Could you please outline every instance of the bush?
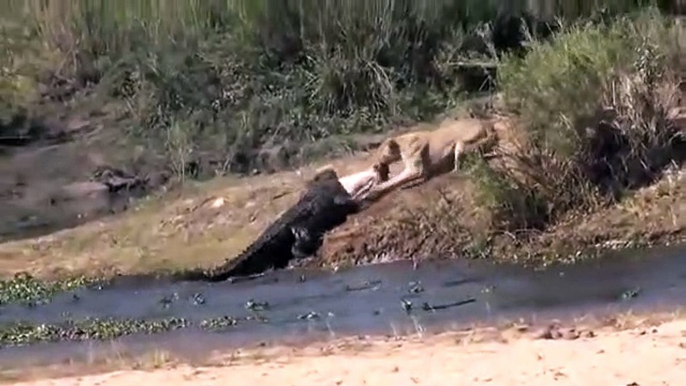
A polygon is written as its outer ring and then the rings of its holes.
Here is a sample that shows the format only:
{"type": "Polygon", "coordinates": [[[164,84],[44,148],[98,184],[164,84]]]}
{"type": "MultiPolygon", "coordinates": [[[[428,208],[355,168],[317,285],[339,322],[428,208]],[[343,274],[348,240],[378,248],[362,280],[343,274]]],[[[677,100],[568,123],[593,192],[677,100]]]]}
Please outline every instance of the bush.
{"type": "Polygon", "coordinates": [[[678,81],[676,27],[653,10],[634,15],[622,17],[609,24],[574,24],[565,28],[550,42],[532,42],[530,54],[523,58],[508,55],[500,66],[498,80],[506,105],[522,119],[522,127],[526,128],[526,143],[512,154],[520,175],[516,175],[510,170],[494,172],[499,180],[496,190],[493,183],[483,184],[486,192],[498,191],[499,202],[490,201],[501,213],[505,227],[525,227],[537,226],[557,218],[571,209],[588,209],[600,203],[621,198],[624,191],[638,187],[648,182],[670,162],[678,158],[675,139],[679,129],[670,121],[678,104],[678,81]],[[522,207],[522,197],[529,197],[526,204],[522,207]],[[523,216],[522,211],[528,212],[530,216],[523,216]]]}

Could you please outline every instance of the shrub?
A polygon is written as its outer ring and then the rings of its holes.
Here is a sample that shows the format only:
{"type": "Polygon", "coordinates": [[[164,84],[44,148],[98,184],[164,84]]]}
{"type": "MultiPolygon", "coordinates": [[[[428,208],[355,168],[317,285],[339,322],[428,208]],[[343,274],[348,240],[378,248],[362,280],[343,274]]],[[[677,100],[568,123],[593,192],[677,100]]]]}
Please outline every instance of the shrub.
{"type": "MultiPolygon", "coordinates": [[[[506,170],[495,172],[499,180],[499,202],[492,202],[507,220],[522,219],[522,209],[532,213],[525,222],[513,221],[510,226],[525,227],[552,220],[572,209],[586,209],[603,202],[620,198],[625,190],[638,187],[649,181],[668,163],[678,158],[675,139],[679,129],[671,120],[678,103],[678,89],[676,59],[679,49],[675,35],[676,27],[652,9],[636,15],[620,17],[609,24],[573,24],[565,28],[550,42],[532,42],[530,54],[523,58],[508,55],[500,65],[498,81],[507,107],[520,116],[526,132],[526,143],[512,155],[524,176],[517,176],[506,170]],[[524,208],[520,205],[522,196],[532,198],[524,208]],[[546,210],[541,214],[542,201],[546,210]]],[[[484,190],[493,191],[493,183],[484,184],[484,190]]]]}

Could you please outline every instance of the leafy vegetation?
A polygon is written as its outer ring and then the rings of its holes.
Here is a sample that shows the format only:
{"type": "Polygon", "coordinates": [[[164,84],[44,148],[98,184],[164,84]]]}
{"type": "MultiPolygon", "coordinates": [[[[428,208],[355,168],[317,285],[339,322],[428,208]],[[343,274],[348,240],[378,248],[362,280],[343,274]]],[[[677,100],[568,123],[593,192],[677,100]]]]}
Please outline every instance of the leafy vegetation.
{"type": "Polygon", "coordinates": [[[181,318],[170,318],[148,321],[132,319],[124,319],[120,320],[92,318],[78,321],[67,321],[55,324],[43,324],[39,325],[21,322],[13,323],[0,326],[0,346],[4,347],[19,346],[42,342],[71,341],[78,341],[95,339],[100,340],[112,339],[134,334],[153,334],[176,330],[187,327],[189,322],[181,318]]]}
{"type": "MultiPolygon", "coordinates": [[[[679,45],[673,20],[648,5],[669,9],[672,1],[547,2],[378,0],[372,1],[278,1],[216,0],[180,2],[79,0],[70,2],[20,1],[4,0],[1,21],[0,139],[35,129],[44,117],[88,111],[87,122],[103,120],[106,131],[141,145],[136,157],[165,156],[165,164],[182,178],[218,173],[264,171],[295,165],[309,158],[325,154],[333,156],[357,146],[351,138],[361,134],[382,132],[399,123],[423,120],[463,104],[463,98],[477,91],[501,92],[505,112],[517,117],[524,134],[502,169],[477,161],[472,171],[482,205],[441,204],[440,215],[453,220],[426,219],[429,229],[406,224],[403,232],[433,233],[453,244],[469,244],[470,255],[483,256],[493,235],[535,234],[568,215],[620,200],[627,192],[652,180],[669,162],[680,163],[678,147],[683,143],[673,119],[679,100],[679,45]],[[477,227],[465,220],[476,205],[481,211],[477,227]]],[[[389,238],[389,246],[409,238],[389,238]]],[[[414,211],[407,216],[420,220],[414,211]]]]}
{"type": "Polygon", "coordinates": [[[487,197],[499,213],[499,227],[510,230],[539,228],[572,210],[586,210],[621,199],[626,192],[651,182],[660,171],[672,163],[680,163],[683,152],[683,128],[676,125],[674,119],[679,112],[680,94],[679,42],[676,25],[652,9],[629,17],[624,17],[602,24],[574,23],[547,42],[535,41],[526,57],[508,56],[502,60],[499,70],[499,82],[507,108],[519,117],[526,134],[512,155],[513,167],[498,171],[488,170],[479,177],[487,197]]]}
{"type": "Polygon", "coordinates": [[[26,274],[18,274],[12,279],[0,281],[0,305],[12,303],[31,305],[36,305],[49,302],[53,295],[69,291],[86,286],[102,286],[101,281],[92,278],[78,277],[60,281],[45,281],[34,278],[26,274]]]}
{"type": "MultiPolygon", "coordinates": [[[[497,64],[496,84],[502,101],[497,112],[507,116],[517,129],[504,135],[504,158],[487,162],[477,157],[464,164],[469,170],[471,178],[455,183],[437,184],[414,204],[410,192],[407,197],[408,204],[384,217],[367,221],[359,234],[371,235],[360,242],[351,238],[325,244],[330,261],[337,263],[378,261],[388,256],[412,256],[419,259],[432,256],[486,257],[523,264],[544,264],[571,262],[600,255],[607,249],[644,246],[678,242],[686,232],[674,203],[683,200],[683,193],[672,187],[668,197],[637,190],[651,184],[672,166],[677,170],[682,168],[685,138],[681,88],[683,69],[681,27],[676,20],[652,7],[621,15],[599,14],[595,17],[561,21],[550,37],[527,39],[525,52],[507,52],[494,59],[497,64]],[[632,206],[641,206],[640,210],[626,209],[632,206]]],[[[665,186],[679,185],[668,176],[665,186]]]]}
{"type": "MultiPolygon", "coordinates": [[[[462,63],[471,59],[492,60],[496,52],[517,47],[522,39],[521,23],[502,15],[520,16],[530,2],[471,1],[332,1],[219,0],[174,2],[154,0],[113,2],[98,0],[59,2],[4,0],[2,4],[0,106],[1,130],[14,134],[22,124],[31,125],[40,120],[46,104],[113,115],[120,134],[163,153],[178,175],[197,174],[199,160],[221,171],[247,172],[253,169],[270,169],[275,164],[291,165],[309,156],[345,150],[348,142],[340,139],[337,146],[325,145],[328,139],[384,130],[396,122],[424,119],[458,104],[468,82],[462,63]],[[321,143],[323,147],[319,152],[311,147],[321,143]]],[[[561,15],[570,19],[595,13],[596,2],[563,2],[552,9],[542,1],[529,10],[535,16],[561,15]]],[[[612,14],[633,9],[643,2],[607,0],[603,8],[612,14]]],[[[528,19],[528,28],[545,33],[545,28],[528,19]]]]}

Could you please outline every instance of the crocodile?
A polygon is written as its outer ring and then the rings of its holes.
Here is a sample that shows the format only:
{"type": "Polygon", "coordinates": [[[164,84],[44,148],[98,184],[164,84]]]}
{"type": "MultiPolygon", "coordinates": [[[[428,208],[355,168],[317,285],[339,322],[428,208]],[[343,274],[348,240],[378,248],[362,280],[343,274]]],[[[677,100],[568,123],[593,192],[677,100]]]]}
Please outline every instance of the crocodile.
{"type": "Polygon", "coordinates": [[[297,202],[274,221],[255,241],[236,257],[228,260],[223,264],[208,270],[197,270],[181,274],[182,280],[224,281],[232,277],[260,274],[269,269],[284,269],[292,259],[298,259],[313,255],[321,244],[324,233],[344,223],[349,215],[359,211],[358,203],[340,182],[335,171],[329,168],[318,173],[308,184],[306,191],[297,202]]]}

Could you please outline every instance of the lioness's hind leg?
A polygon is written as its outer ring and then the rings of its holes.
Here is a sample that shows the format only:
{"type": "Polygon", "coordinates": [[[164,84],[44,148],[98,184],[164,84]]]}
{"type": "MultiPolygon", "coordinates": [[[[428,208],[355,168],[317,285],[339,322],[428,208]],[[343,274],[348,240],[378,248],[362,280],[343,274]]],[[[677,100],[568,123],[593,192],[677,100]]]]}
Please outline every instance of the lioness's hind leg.
{"type": "Polygon", "coordinates": [[[459,171],[460,163],[460,159],[465,147],[464,143],[460,142],[455,143],[454,152],[454,159],[453,172],[456,172],[455,173],[459,171]]]}

